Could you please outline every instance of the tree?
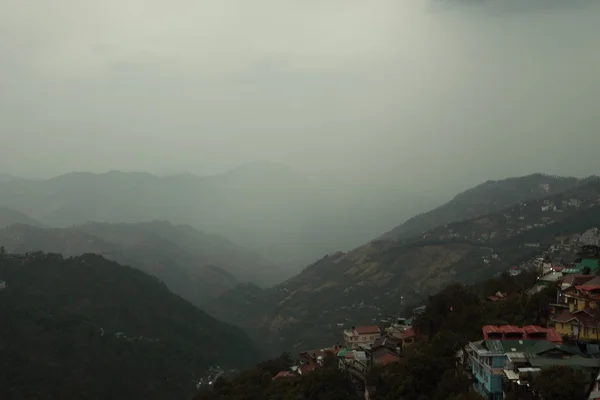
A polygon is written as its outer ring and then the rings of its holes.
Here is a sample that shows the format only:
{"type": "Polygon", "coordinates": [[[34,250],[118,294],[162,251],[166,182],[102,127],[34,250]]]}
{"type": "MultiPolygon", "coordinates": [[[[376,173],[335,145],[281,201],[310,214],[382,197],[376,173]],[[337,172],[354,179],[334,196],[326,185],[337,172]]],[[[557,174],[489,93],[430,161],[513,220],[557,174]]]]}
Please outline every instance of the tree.
{"type": "Polygon", "coordinates": [[[438,385],[433,398],[435,400],[446,400],[454,396],[461,394],[468,393],[472,382],[471,381],[466,374],[456,370],[447,370],[443,375],[441,380],[438,385]]]}
{"type": "Polygon", "coordinates": [[[580,371],[575,371],[566,367],[552,367],[541,371],[540,375],[533,381],[532,388],[538,400],[563,400],[567,399],[574,400],[581,400],[585,399],[586,378],[580,371]]]}

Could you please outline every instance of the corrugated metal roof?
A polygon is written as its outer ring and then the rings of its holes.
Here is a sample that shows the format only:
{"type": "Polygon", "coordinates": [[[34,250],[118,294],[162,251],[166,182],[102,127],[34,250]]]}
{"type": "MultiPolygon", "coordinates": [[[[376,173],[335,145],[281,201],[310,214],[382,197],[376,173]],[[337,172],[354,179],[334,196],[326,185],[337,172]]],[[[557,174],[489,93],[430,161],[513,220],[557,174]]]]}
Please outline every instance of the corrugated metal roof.
{"type": "Polygon", "coordinates": [[[543,357],[532,357],[529,361],[532,367],[537,367],[542,368],[556,366],[561,366],[579,368],[600,368],[600,359],[578,357],[564,358],[560,359],[543,357]]]}
{"type": "Polygon", "coordinates": [[[503,354],[511,352],[522,352],[526,350],[539,341],[537,340],[489,340],[484,342],[484,346],[491,352],[495,354],[503,354]]]}

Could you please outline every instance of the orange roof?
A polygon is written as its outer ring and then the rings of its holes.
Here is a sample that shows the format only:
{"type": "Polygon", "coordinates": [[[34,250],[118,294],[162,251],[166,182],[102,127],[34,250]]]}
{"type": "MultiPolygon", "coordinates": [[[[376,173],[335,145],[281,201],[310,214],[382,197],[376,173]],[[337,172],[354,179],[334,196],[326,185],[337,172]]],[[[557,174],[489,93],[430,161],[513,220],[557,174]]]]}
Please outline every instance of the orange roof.
{"type": "Polygon", "coordinates": [[[491,325],[487,325],[482,328],[482,329],[484,333],[502,333],[502,330],[497,326],[491,325]]]}
{"type": "Polygon", "coordinates": [[[534,325],[528,325],[521,328],[517,326],[507,325],[498,327],[493,325],[487,325],[481,328],[485,340],[498,340],[498,334],[500,334],[502,339],[508,339],[511,337],[506,337],[506,334],[515,334],[515,333],[523,335],[527,339],[535,340],[536,339],[545,340],[558,343],[562,342],[561,336],[553,329],[543,327],[534,325]]]}
{"type": "Polygon", "coordinates": [[[360,327],[355,327],[354,331],[360,335],[369,334],[380,333],[380,328],[377,326],[358,326],[360,327]]]}
{"type": "Polygon", "coordinates": [[[547,333],[545,329],[539,326],[529,325],[525,326],[524,325],[523,329],[527,334],[542,333],[547,333]]]}
{"type": "Polygon", "coordinates": [[[289,377],[293,376],[292,372],[290,371],[281,371],[272,378],[275,379],[276,379],[284,377],[289,377]]]}
{"type": "Polygon", "coordinates": [[[524,333],[523,329],[517,326],[509,325],[504,325],[498,328],[505,334],[510,333],[519,333],[523,334],[524,333]]]}

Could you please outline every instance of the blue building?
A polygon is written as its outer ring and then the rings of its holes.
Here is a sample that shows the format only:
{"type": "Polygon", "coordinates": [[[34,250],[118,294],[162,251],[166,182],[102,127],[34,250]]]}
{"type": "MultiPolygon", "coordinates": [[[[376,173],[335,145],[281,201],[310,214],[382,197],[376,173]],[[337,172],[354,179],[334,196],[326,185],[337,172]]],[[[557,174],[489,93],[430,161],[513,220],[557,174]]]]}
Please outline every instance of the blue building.
{"type": "Polygon", "coordinates": [[[467,349],[472,374],[475,380],[474,389],[488,400],[503,400],[503,386],[504,370],[507,359],[506,353],[523,352],[539,341],[533,340],[484,340],[470,343],[467,349]]]}

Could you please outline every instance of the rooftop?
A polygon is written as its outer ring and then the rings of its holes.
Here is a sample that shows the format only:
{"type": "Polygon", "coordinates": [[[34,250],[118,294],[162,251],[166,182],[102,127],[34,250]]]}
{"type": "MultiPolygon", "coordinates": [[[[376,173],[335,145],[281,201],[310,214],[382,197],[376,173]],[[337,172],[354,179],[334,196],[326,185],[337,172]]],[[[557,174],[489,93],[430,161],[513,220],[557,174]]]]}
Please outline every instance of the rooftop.
{"type": "Polygon", "coordinates": [[[554,366],[561,366],[579,368],[600,368],[600,359],[579,357],[563,358],[532,357],[528,360],[533,367],[542,368],[554,366]]]}
{"type": "Polygon", "coordinates": [[[381,356],[376,358],[376,362],[385,365],[392,363],[397,362],[400,360],[400,356],[387,352],[381,356]]]}
{"type": "Polygon", "coordinates": [[[553,329],[541,327],[542,326],[529,325],[522,327],[507,325],[500,326],[490,325],[485,325],[482,329],[484,340],[495,340],[518,339],[528,339],[533,340],[537,339],[546,340],[553,342],[562,342],[561,336],[553,329]]]}
{"type": "Polygon", "coordinates": [[[491,355],[503,355],[507,353],[524,352],[538,342],[538,340],[485,340],[477,342],[473,342],[469,345],[479,353],[491,355]]]}
{"type": "Polygon", "coordinates": [[[406,328],[401,335],[402,340],[403,339],[407,339],[415,336],[414,329],[411,327],[407,328],[406,328]]]}
{"type": "Polygon", "coordinates": [[[377,326],[358,326],[354,328],[354,332],[355,332],[360,335],[373,334],[380,333],[380,328],[377,326]]]}

